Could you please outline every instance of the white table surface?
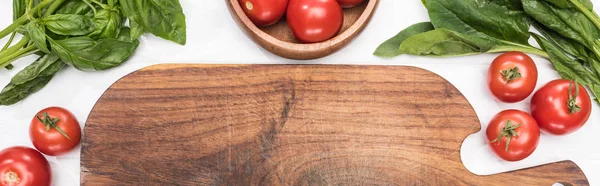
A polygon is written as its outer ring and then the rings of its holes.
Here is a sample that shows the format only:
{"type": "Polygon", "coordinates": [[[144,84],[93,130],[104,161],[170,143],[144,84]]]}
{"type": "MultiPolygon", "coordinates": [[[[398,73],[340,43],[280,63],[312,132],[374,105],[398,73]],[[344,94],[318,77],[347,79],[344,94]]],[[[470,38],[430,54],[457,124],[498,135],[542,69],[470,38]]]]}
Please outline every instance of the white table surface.
{"type": "MultiPolygon", "coordinates": [[[[182,46],[148,35],[142,36],[140,46],[133,57],[125,64],[117,68],[101,72],[82,72],[69,68],[61,71],[45,88],[17,104],[0,108],[0,149],[18,145],[33,147],[28,136],[29,123],[36,112],[46,107],[53,106],[65,107],[73,112],[83,127],[90,111],[99,97],[110,85],[123,76],[143,67],[161,63],[201,63],[222,64],[227,63],[246,64],[250,63],[271,64],[352,64],[379,65],[407,65],[420,67],[434,72],[444,77],[458,88],[473,105],[484,130],[492,116],[504,109],[514,108],[528,111],[528,99],[518,104],[507,104],[495,102],[487,91],[485,79],[487,67],[497,54],[487,54],[475,56],[437,59],[411,56],[402,56],[390,59],[384,59],[373,56],[372,53],[379,44],[411,24],[429,20],[426,11],[419,0],[381,0],[378,8],[370,23],[360,35],[346,47],[334,54],[321,59],[306,61],[298,61],[281,58],[263,49],[249,39],[240,29],[230,15],[224,0],[181,0],[187,19],[187,45],[182,46]]],[[[598,105],[594,104],[591,117],[585,126],[571,135],[560,137],[542,135],[538,149],[527,159],[513,163],[508,163],[496,158],[486,146],[484,132],[479,132],[468,137],[462,146],[461,155],[466,168],[477,174],[491,174],[563,160],[572,160],[581,167],[592,185],[600,185],[600,149],[595,138],[600,132],[600,114],[598,105]]],[[[80,147],[61,157],[47,157],[53,170],[53,185],[79,185],[80,147]]],[[[546,59],[532,55],[539,69],[538,88],[547,82],[559,77],[546,59]]],[[[36,58],[28,57],[14,63],[16,69],[9,71],[0,69],[0,86],[5,86],[11,77],[36,58]]],[[[0,3],[0,27],[4,28],[12,22],[12,1],[5,0],[0,3]]],[[[594,4],[600,5],[600,0],[593,0],[594,4]]]]}

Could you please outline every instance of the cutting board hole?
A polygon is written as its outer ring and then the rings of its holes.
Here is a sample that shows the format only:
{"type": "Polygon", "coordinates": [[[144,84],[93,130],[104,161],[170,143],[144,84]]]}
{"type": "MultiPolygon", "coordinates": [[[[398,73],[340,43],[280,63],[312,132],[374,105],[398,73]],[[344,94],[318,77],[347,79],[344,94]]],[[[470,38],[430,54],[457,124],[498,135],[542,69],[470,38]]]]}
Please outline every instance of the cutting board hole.
{"type": "Polygon", "coordinates": [[[551,186],[573,186],[573,184],[566,182],[558,182],[556,183],[555,183],[551,186]]]}

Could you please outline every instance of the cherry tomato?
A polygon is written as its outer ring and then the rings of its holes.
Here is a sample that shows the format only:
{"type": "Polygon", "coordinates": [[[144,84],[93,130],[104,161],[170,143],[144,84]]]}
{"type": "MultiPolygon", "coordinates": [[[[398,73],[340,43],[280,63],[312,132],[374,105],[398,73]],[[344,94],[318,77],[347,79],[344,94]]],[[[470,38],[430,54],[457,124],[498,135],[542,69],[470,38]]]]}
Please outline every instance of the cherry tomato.
{"type": "Polygon", "coordinates": [[[30,127],[30,138],[35,148],[46,155],[57,156],[64,154],[74,149],[79,144],[81,136],[81,129],[79,123],[72,113],[65,109],[60,107],[49,107],[38,112],[32,119],[30,127]]]}
{"type": "Polygon", "coordinates": [[[18,147],[11,147],[0,151],[0,186],[47,186],[51,184],[51,169],[49,164],[43,155],[34,149],[26,147],[16,146],[18,147]]]}
{"type": "Polygon", "coordinates": [[[486,131],[486,135],[490,146],[494,153],[501,158],[507,161],[519,161],[531,155],[538,146],[540,135],[540,129],[534,118],[527,113],[519,110],[515,110],[511,109],[502,111],[493,117],[488,126],[486,131]]]}
{"type": "Polygon", "coordinates": [[[532,116],[535,118],[543,132],[545,133],[557,135],[565,135],[574,132],[583,126],[588,119],[591,113],[591,100],[584,86],[569,80],[559,79],[548,83],[541,88],[533,95],[530,106],[532,116]]]}
{"type": "Polygon", "coordinates": [[[238,0],[241,6],[245,13],[254,24],[258,26],[266,26],[271,25],[275,23],[281,19],[284,15],[288,4],[288,0],[238,0]]]}
{"type": "Polygon", "coordinates": [[[363,0],[337,0],[341,7],[344,8],[351,8],[360,4],[365,1],[363,0]]]}
{"type": "Polygon", "coordinates": [[[306,43],[312,43],[324,41],[333,37],[341,30],[343,21],[343,13],[340,6],[336,0],[290,0],[287,11],[287,22],[294,36],[300,41],[306,43]]]}
{"type": "Polygon", "coordinates": [[[528,97],[535,89],[538,77],[537,67],[531,58],[527,55],[521,52],[507,52],[496,57],[488,69],[487,80],[489,90],[496,99],[503,102],[512,103],[521,101],[528,97]]]}

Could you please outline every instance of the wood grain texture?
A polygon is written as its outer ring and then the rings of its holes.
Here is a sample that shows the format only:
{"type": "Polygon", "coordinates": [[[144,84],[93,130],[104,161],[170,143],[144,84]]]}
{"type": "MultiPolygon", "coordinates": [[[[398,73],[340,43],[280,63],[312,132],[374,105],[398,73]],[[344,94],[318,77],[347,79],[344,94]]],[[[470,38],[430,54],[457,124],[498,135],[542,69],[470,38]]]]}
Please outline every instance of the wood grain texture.
{"type": "Polygon", "coordinates": [[[468,135],[480,130],[480,124],[471,106],[456,88],[442,78],[428,71],[413,67],[385,66],[297,65],[251,65],[231,66],[209,65],[159,65],[143,69],[126,76],[110,87],[99,100],[90,114],[84,129],[81,156],[81,185],[396,185],[551,185],[556,182],[567,182],[577,185],[588,185],[587,179],[577,165],[567,161],[506,173],[488,176],[477,176],[467,171],[460,160],[460,145],[468,135]]]}
{"type": "Polygon", "coordinates": [[[265,49],[273,53],[282,57],[293,59],[303,60],[320,58],[336,52],[354,39],[363,29],[367,25],[377,6],[379,0],[369,0],[362,4],[352,8],[344,9],[344,20],[342,28],[339,34],[333,38],[322,42],[305,44],[297,41],[288,27],[285,16],[276,24],[266,27],[257,27],[246,15],[239,4],[237,0],[226,0],[231,14],[234,19],[239,26],[252,40],[265,49]]]}

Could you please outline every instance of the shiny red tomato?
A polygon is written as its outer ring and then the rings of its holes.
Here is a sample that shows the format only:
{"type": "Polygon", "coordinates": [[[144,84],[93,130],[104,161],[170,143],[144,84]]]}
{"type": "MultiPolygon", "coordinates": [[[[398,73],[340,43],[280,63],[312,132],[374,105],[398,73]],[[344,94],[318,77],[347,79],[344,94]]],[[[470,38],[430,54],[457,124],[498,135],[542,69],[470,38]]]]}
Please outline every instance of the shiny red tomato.
{"type": "Polygon", "coordinates": [[[271,25],[275,23],[281,19],[285,13],[288,4],[288,0],[238,0],[242,8],[246,14],[255,25],[260,26],[266,26],[271,25]]]}
{"type": "Polygon", "coordinates": [[[287,11],[287,22],[294,36],[300,41],[306,43],[312,43],[325,41],[337,35],[341,29],[343,21],[343,13],[340,6],[336,0],[290,0],[287,11]]]}
{"type": "Polygon", "coordinates": [[[486,131],[486,135],[490,146],[494,153],[501,158],[507,161],[519,161],[531,155],[538,146],[540,136],[540,132],[537,122],[528,113],[518,110],[511,110],[502,111],[493,117],[488,126],[486,131]]]}
{"type": "Polygon", "coordinates": [[[79,123],[72,113],[65,109],[60,107],[49,107],[38,112],[31,121],[30,130],[30,137],[35,148],[46,155],[55,156],[64,154],[74,149],[79,144],[81,136],[81,129],[79,123]]]}
{"type": "Polygon", "coordinates": [[[574,132],[583,126],[588,119],[591,113],[591,100],[585,88],[579,84],[569,80],[560,79],[558,80],[554,80],[548,83],[541,88],[533,95],[530,106],[532,116],[535,118],[543,132],[545,133],[557,135],[565,135],[574,132]]]}
{"type": "Polygon", "coordinates": [[[365,1],[363,0],[337,0],[341,7],[344,8],[350,8],[358,5],[362,3],[363,2],[365,1]]]}
{"type": "Polygon", "coordinates": [[[521,52],[507,52],[496,57],[488,69],[487,80],[489,89],[492,95],[498,100],[504,102],[512,103],[521,101],[528,97],[535,89],[538,77],[537,67],[531,58],[527,55],[521,52]]]}
{"type": "Polygon", "coordinates": [[[34,149],[26,147],[11,147],[0,151],[0,186],[47,186],[51,184],[51,169],[49,164],[43,155],[34,149]]]}

